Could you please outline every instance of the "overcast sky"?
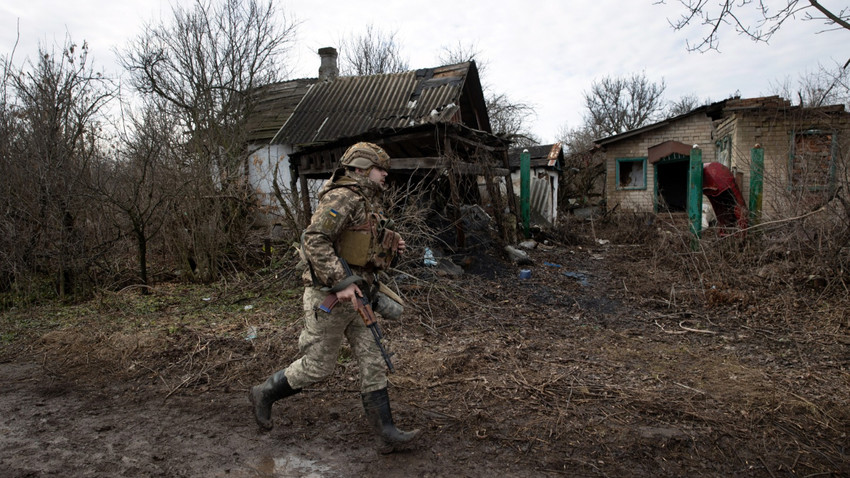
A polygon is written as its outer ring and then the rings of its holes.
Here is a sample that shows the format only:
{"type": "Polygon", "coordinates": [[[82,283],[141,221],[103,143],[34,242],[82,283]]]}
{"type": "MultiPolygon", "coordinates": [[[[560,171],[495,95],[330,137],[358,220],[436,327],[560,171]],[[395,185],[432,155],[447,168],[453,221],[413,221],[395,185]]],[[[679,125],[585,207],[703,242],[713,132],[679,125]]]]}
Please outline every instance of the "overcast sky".
{"type": "MultiPolygon", "coordinates": [[[[778,83],[817,69],[819,64],[831,66],[848,59],[847,31],[821,32],[824,26],[816,22],[789,21],[768,44],[755,43],[726,30],[721,40],[721,52],[688,53],[685,40],[698,40],[700,29],[677,33],[668,23],[682,12],[676,0],[658,5],[656,0],[552,0],[498,1],[431,0],[427,2],[372,0],[280,0],[277,7],[299,23],[292,54],[292,78],[317,76],[319,61],[316,51],[323,46],[338,46],[340,38],[362,32],[368,23],[385,32],[394,32],[411,69],[438,66],[441,47],[462,44],[475,46],[485,67],[482,80],[493,92],[506,93],[511,100],[532,105],[537,110],[530,130],[544,142],[553,142],[562,126],[579,127],[583,113],[582,95],[597,78],[645,73],[652,82],[666,81],[665,98],[671,101],[692,93],[702,100],[718,101],[739,92],[744,97],[774,94],[778,83]]],[[[50,47],[63,44],[67,34],[76,42],[87,41],[96,69],[118,74],[114,52],[140,33],[143,23],[171,19],[171,1],[157,0],[0,0],[0,45],[7,59],[19,37],[14,63],[34,57],[39,44],[50,47]]],[[[847,4],[846,0],[825,0],[820,3],[836,9],[847,4]]]]}

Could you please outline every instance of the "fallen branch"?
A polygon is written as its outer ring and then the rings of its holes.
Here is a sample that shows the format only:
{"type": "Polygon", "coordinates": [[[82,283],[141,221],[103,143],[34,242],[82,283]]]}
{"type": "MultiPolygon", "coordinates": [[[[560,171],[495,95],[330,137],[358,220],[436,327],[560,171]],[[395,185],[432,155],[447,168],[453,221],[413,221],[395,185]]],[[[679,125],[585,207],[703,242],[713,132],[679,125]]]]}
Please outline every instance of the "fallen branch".
{"type": "Polygon", "coordinates": [[[709,330],[697,329],[690,328],[683,325],[685,323],[684,321],[679,323],[680,328],[681,328],[686,331],[698,333],[713,334],[717,334],[717,332],[709,330]]]}
{"type": "Polygon", "coordinates": [[[474,381],[483,381],[484,383],[488,383],[487,379],[482,376],[473,377],[453,380],[431,384],[426,388],[430,388],[428,389],[440,387],[447,385],[467,382],[474,381]]]}
{"type": "Polygon", "coordinates": [[[687,332],[683,331],[669,331],[664,328],[660,323],[659,325],[658,320],[654,321],[655,325],[659,327],[664,333],[671,334],[684,334],[687,332]]]}
{"type": "Polygon", "coordinates": [[[676,385],[691,391],[704,395],[708,394],[705,392],[691,387],[677,382],[672,382],[676,385]]]}

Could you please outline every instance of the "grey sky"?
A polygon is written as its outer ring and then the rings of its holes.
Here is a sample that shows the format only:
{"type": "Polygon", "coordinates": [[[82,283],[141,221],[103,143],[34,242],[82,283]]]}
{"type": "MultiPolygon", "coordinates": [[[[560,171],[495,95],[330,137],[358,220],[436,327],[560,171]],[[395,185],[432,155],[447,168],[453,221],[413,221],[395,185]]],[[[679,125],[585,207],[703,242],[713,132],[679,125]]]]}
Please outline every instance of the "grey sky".
{"type": "MultiPolygon", "coordinates": [[[[596,78],[644,72],[650,81],[667,81],[666,99],[671,101],[689,93],[714,102],[738,92],[745,97],[771,94],[777,82],[817,69],[819,63],[830,66],[846,60],[847,31],[821,32],[824,26],[816,22],[788,21],[769,44],[755,43],[727,29],[721,40],[721,53],[688,53],[684,42],[697,39],[700,31],[676,32],[667,23],[682,11],[675,0],[660,5],[654,0],[492,1],[432,0],[427,2],[372,0],[347,1],[281,0],[277,7],[300,23],[292,55],[292,77],[316,77],[320,60],[315,52],[323,46],[338,46],[340,37],[361,32],[369,22],[386,33],[394,31],[411,68],[436,67],[442,45],[474,44],[487,66],[482,80],[494,91],[506,93],[512,100],[533,105],[538,113],[532,120],[532,132],[545,142],[553,141],[562,125],[579,126],[582,114],[582,95],[596,78]]],[[[168,0],[79,0],[72,2],[53,0],[0,0],[0,44],[5,57],[12,53],[18,28],[21,36],[15,55],[16,63],[35,54],[38,45],[63,44],[66,33],[77,42],[88,41],[94,62],[108,72],[117,72],[113,50],[140,33],[143,22],[171,18],[168,0]]],[[[847,3],[842,0],[826,0],[821,3],[837,9],[847,3]]]]}

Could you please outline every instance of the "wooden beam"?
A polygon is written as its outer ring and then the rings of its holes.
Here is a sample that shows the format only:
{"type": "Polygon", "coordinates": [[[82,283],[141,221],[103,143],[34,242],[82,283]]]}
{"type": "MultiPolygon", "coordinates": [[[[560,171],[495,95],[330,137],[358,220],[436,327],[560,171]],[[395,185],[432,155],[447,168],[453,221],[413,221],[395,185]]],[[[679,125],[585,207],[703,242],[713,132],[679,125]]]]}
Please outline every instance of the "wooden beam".
{"type": "MultiPolygon", "coordinates": [[[[481,165],[473,163],[457,161],[450,165],[447,159],[443,157],[421,157],[417,158],[393,158],[391,161],[391,171],[402,170],[408,171],[417,170],[438,170],[449,169],[450,166],[461,174],[473,174],[480,175],[484,174],[484,169],[481,165]]],[[[503,176],[509,174],[509,170],[502,168],[491,168],[492,174],[503,176]]]]}
{"type": "MultiPolygon", "coordinates": [[[[393,158],[391,161],[391,171],[411,171],[418,170],[422,171],[433,170],[443,170],[451,168],[462,174],[468,174],[483,175],[485,172],[485,168],[478,164],[473,163],[456,161],[450,164],[446,158],[442,157],[419,157],[417,158],[393,158]]],[[[306,165],[307,161],[302,161],[299,170],[300,175],[305,176],[312,176],[328,174],[332,173],[334,168],[314,163],[311,161],[306,165]]],[[[509,174],[509,170],[505,168],[490,167],[491,174],[499,176],[505,176],[509,174]]]]}
{"type": "Polygon", "coordinates": [[[449,137],[454,140],[473,146],[483,149],[489,152],[494,152],[503,150],[507,151],[508,147],[496,147],[487,145],[479,141],[472,140],[455,134],[450,134],[449,137]]]}

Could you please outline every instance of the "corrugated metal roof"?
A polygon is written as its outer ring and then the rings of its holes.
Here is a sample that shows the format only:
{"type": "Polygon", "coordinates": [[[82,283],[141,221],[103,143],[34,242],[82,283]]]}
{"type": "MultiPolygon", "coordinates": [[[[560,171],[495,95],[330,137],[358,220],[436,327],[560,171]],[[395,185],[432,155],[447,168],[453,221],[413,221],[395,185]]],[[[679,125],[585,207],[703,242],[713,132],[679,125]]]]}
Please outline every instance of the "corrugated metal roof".
{"type": "Polygon", "coordinates": [[[339,77],[332,81],[316,83],[307,93],[275,137],[273,143],[303,145],[354,136],[371,130],[400,128],[426,123],[453,121],[459,108],[468,74],[473,63],[467,62],[458,64],[399,73],[353,77],[339,77]]]}

